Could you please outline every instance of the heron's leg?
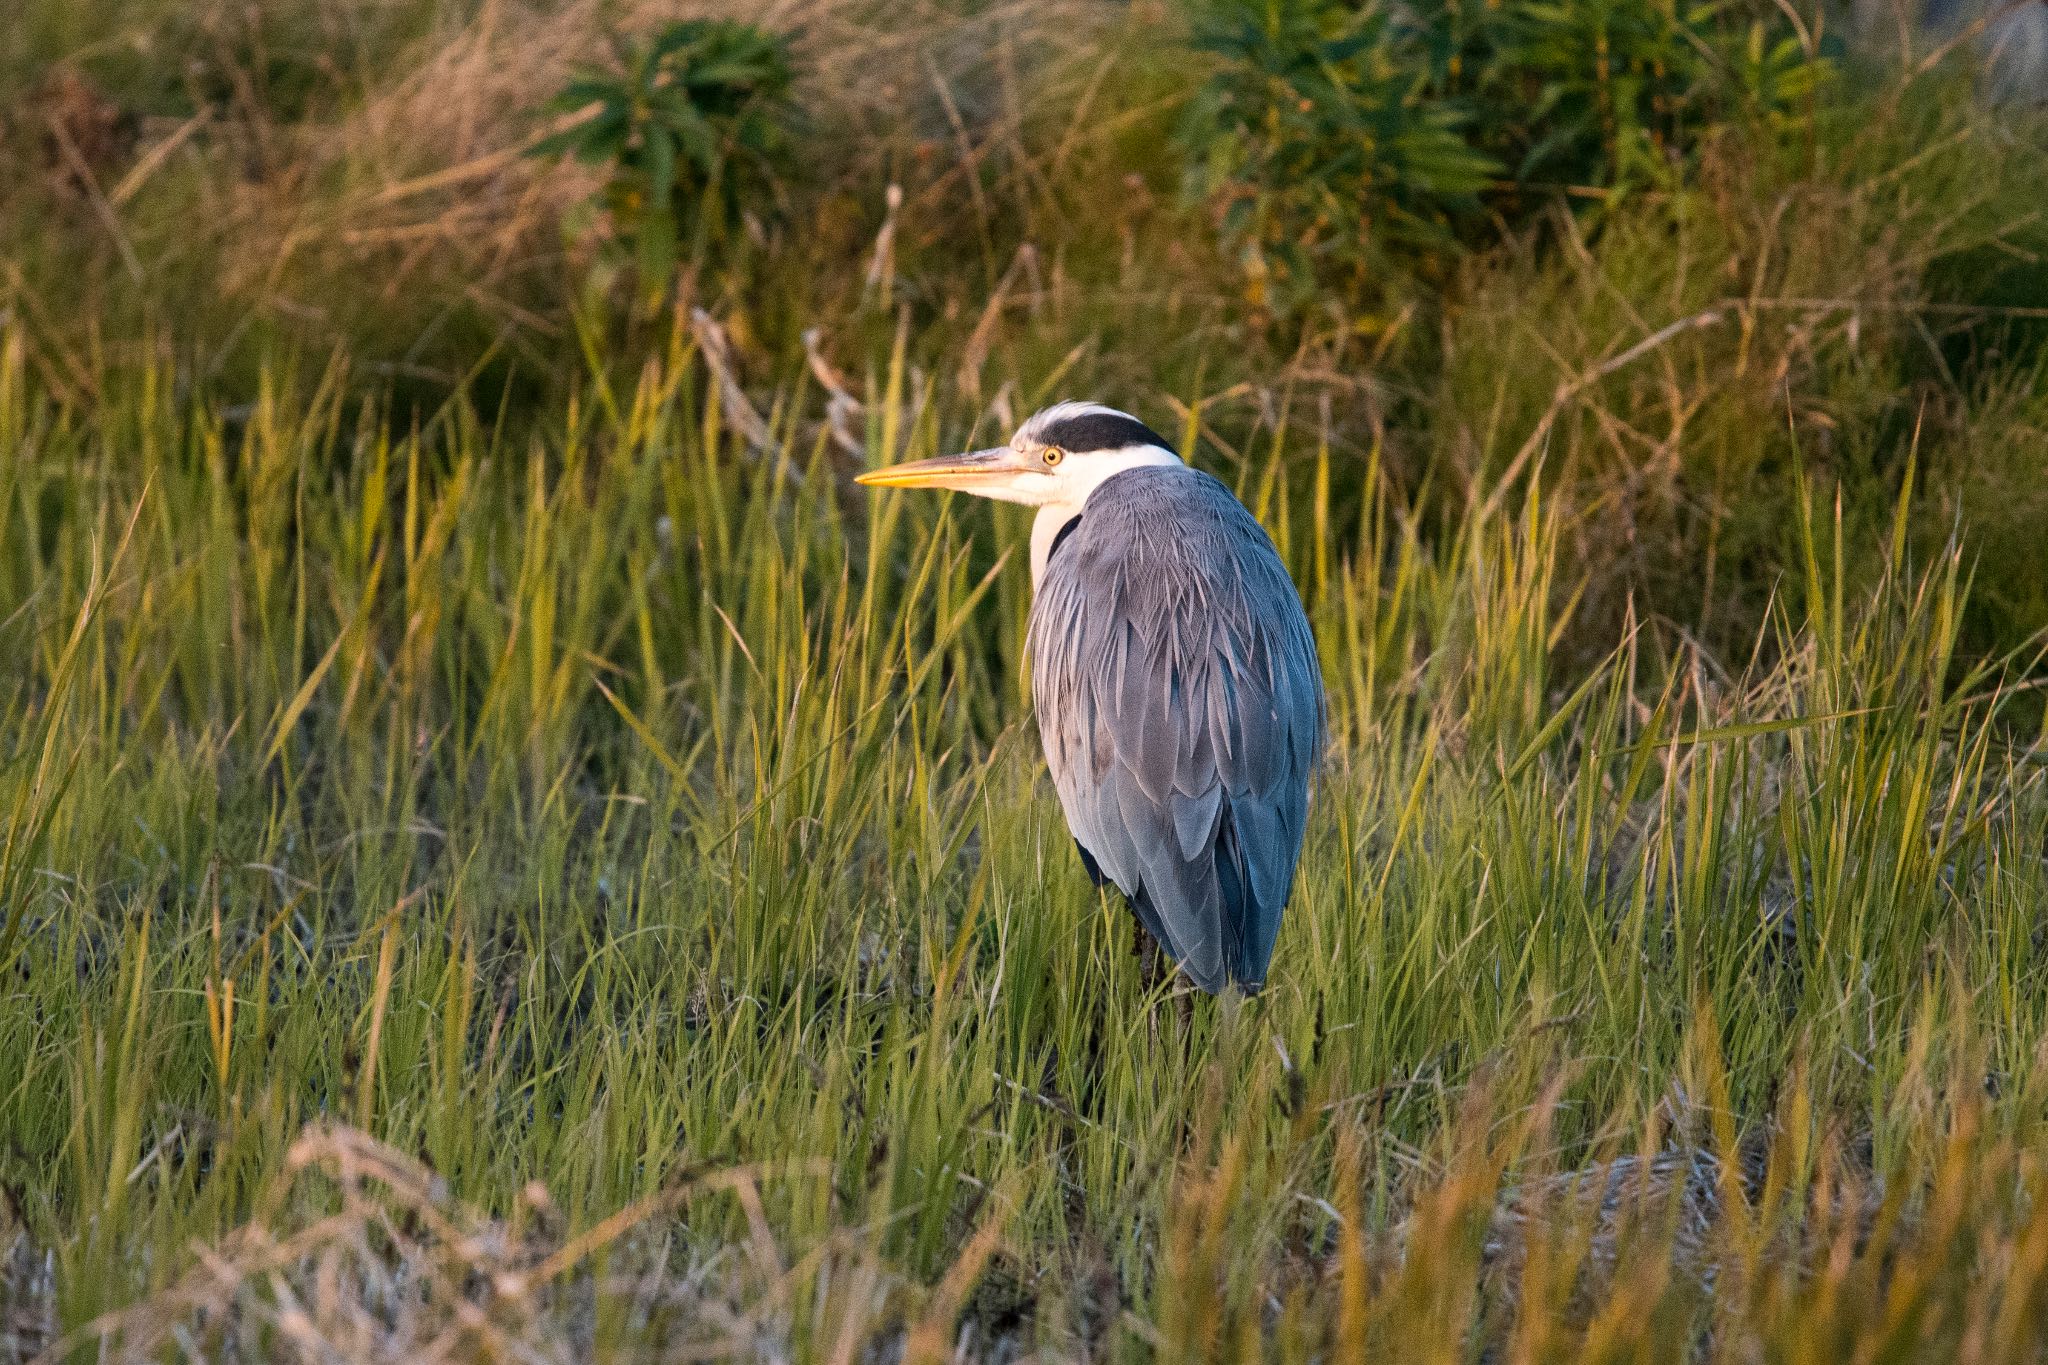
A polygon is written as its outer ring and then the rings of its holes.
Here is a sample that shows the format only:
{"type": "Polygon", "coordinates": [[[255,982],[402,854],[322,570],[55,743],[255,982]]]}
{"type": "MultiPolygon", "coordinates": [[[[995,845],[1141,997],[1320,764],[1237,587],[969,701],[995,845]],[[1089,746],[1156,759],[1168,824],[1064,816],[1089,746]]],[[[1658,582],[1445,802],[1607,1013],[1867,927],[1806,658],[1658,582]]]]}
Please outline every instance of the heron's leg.
{"type": "Polygon", "coordinates": [[[1133,912],[1132,919],[1133,938],[1132,953],[1139,959],[1141,986],[1148,992],[1172,973],[1173,965],[1163,947],[1138,916],[1133,912]]]}
{"type": "Polygon", "coordinates": [[[1183,1031],[1193,1023],[1193,993],[1183,984],[1175,986],[1171,983],[1179,968],[1159,940],[1134,912],[1132,953],[1139,958],[1141,989],[1148,995],[1163,983],[1168,984],[1169,995],[1183,1031]]]}

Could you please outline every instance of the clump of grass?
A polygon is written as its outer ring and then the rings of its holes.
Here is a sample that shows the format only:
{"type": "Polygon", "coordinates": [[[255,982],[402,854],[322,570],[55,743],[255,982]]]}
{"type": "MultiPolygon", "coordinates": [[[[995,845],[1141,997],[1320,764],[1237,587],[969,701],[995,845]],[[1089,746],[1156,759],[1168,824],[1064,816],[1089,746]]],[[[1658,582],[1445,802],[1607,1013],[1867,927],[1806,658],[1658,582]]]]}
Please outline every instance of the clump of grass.
{"type": "MultiPolygon", "coordinates": [[[[428,1166],[351,1128],[317,1125],[296,1138],[253,1214],[159,1291],[82,1324],[56,1345],[147,1359],[176,1347],[272,1359],[469,1359],[481,1354],[560,1360],[657,1349],[705,1359],[820,1358],[888,1350],[908,1359],[1153,1353],[1170,1359],[1322,1359],[1384,1352],[1455,1360],[1476,1349],[1530,1359],[1835,1359],[1860,1353],[1934,1360],[1988,1347],[2002,1360],[2038,1348],[2044,1226],[2022,1192],[2039,1160],[2039,1134],[1998,1132],[1976,1084],[1923,1067],[1909,1076],[1901,1110],[1929,1165],[1875,1165],[1837,1130],[1816,1127],[1811,1094],[1796,1071],[1766,1134],[1737,1140],[1709,1019],[1689,1040],[1687,1079],[1709,1087],[1687,1131],[1669,1131],[1653,1111],[1633,1135],[1617,1124],[1595,1160],[1563,1170],[1553,1140],[1566,1073],[1550,1067],[1475,1079],[1432,1147],[1391,1181],[1357,1125],[1295,1181],[1292,1208],[1255,1195],[1261,1168],[1305,1143],[1301,1120],[1276,1151],[1209,1117],[1162,1193],[1153,1299],[1126,1307],[1115,1286],[1078,1274],[1022,1294],[1030,1249],[1007,1234],[1019,1211],[1014,1183],[991,1188],[963,1224],[956,1259],[929,1285],[905,1276],[872,1236],[831,1234],[800,1253],[767,1212],[781,1191],[826,1177],[792,1162],[681,1173],[659,1191],[575,1232],[544,1185],[528,1184],[501,1217],[461,1201],[428,1166]],[[735,1245],[706,1253],[691,1229],[725,1203],[746,1218],[735,1245]],[[1376,1195],[1399,1214],[1390,1226],[1374,1220],[1376,1195]]],[[[1286,1058],[1253,1080],[1260,1099],[1286,1101],[1286,1058]]]]}
{"type": "MultiPolygon", "coordinates": [[[[1263,515],[1302,585],[1331,685],[1336,735],[1297,894],[1268,991],[1254,1002],[1195,1004],[1146,989],[1124,911],[1088,886],[1041,778],[1016,674],[1027,597],[1008,510],[853,496],[808,379],[733,420],[694,333],[679,328],[630,387],[599,366],[584,394],[526,433],[487,420],[465,401],[399,425],[345,401],[337,374],[309,398],[281,378],[234,416],[180,395],[167,373],[69,404],[0,346],[0,718],[68,774],[38,797],[32,763],[0,772],[0,808],[41,811],[33,857],[11,878],[12,1004],[0,1013],[0,1169],[57,1266],[57,1325],[147,1349],[175,1327],[284,1349],[441,1329],[540,1349],[691,1339],[743,1354],[749,1341],[783,1342],[794,1357],[906,1337],[1078,1355],[1190,1344],[1199,1353],[1515,1331],[1533,1342],[1848,1339],[1897,1330],[1883,1305],[1912,1293],[1932,1343],[2028,1329],[1937,1270],[1967,1243],[2016,1254],[2037,1234],[2002,1182],[2034,1160],[2043,999],[2031,942],[2048,834],[2039,745],[2011,723],[2024,658],[1980,662],[1958,650],[1970,571],[1959,550],[1916,563],[1901,507],[1877,573],[1854,567],[1850,530],[1824,489],[1799,512],[1798,584],[1749,656],[1724,658],[1635,626],[1574,667],[1556,650],[1581,594],[1567,556],[1578,513],[1538,492],[1481,490],[1447,536],[1375,475],[1354,537],[1340,537],[1330,461],[1298,426],[1278,425],[1218,467],[1263,515]],[[1635,1154],[1652,1171],[1706,1169],[1719,1201],[1657,1279],[1611,1288],[1571,1267],[1598,1267],[1591,1217],[1544,1174],[1635,1154]],[[1850,1241],[1835,1298],[1746,1251],[1711,1296],[1690,1286],[1728,1247],[1835,1245],[1863,1206],[1750,1191],[1747,1142],[1816,1188],[1878,1187],[1910,1220],[1867,1261],[1850,1241]],[[1504,1188],[1539,1238],[1499,1299],[1485,1231],[1504,1188]],[[561,1272],[494,1300],[496,1277],[544,1262],[561,1272]],[[673,1191],[772,1168],[672,1212],[673,1191]]],[[[950,446],[974,420],[912,381],[900,349],[856,395],[873,460],[950,446]]]]}
{"type": "MultiPolygon", "coordinates": [[[[1687,23],[1741,48],[1750,29],[1717,17],[1614,10],[1638,40],[1635,73],[1556,58],[1600,41],[1601,14],[1525,5],[1490,15],[1489,133],[1456,124],[1506,166],[1560,129],[1575,188],[1516,190],[1504,220],[1413,262],[1343,225],[1383,192],[1418,223],[1438,220],[1422,163],[1392,156],[1356,195],[1295,174],[1383,114],[1392,137],[1443,112],[1357,50],[1344,81],[1322,81],[1311,52],[1328,7],[1283,5],[1309,36],[1268,53],[1280,75],[1208,87],[1181,8],[1038,0],[996,6],[791,4],[749,18],[793,40],[799,168],[730,207],[803,230],[731,231],[715,271],[649,282],[673,314],[628,307],[592,238],[561,231],[604,174],[524,154],[560,127],[533,113],[616,33],[655,34],[670,14],[595,5],[349,7],[280,0],[215,12],[146,6],[102,13],[36,0],[0,62],[29,74],[74,70],[95,91],[74,122],[132,129],[79,169],[47,150],[50,107],[24,92],[0,118],[23,136],[0,139],[0,313],[19,319],[39,381],[80,408],[151,367],[237,411],[285,378],[305,403],[335,355],[348,406],[388,404],[400,423],[465,392],[517,441],[547,427],[595,362],[621,387],[702,308],[725,337],[734,381],[767,393],[813,365],[850,399],[895,350],[960,422],[1000,426],[1051,389],[1079,385],[1134,405],[1185,397],[1181,425],[1229,452],[1310,420],[1331,443],[1333,524],[1349,534],[1372,496],[1361,475],[1375,460],[1436,536],[1477,487],[1537,476],[1572,515],[1567,574],[1591,579],[1567,642],[1576,665],[1603,654],[1627,615],[1681,624],[1722,655],[1744,650],[1793,563],[1792,488],[1801,468],[1844,487],[1853,554],[1874,555],[1917,439],[1928,504],[1984,508],[1987,580],[2024,582],[2037,514],[2024,494],[1985,497],[1979,455],[2040,385],[2037,331],[2039,119],[2018,110],[1985,111],[1942,64],[1786,92],[1771,74],[1834,62],[1823,33],[1786,48],[1781,10],[1696,102],[1670,104],[1663,57],[1687,23]],[[1256,188],[1266,164],[1282,182],[1264,254],[1348,259],[1369,300],[1322,287],[1291,322],[1246,299],[1239,237],[1181,195],[1182,172],[1213,154],[1224,182],[1256,188]],[[1304,126],[1269,137],[1244,121],[1261,99],[1304,126]],[[1233,93],[1232,118],[1187,118],[1202,88],[1233,93]],[[1553,123],[1519,122],[1564,66],[1553,123]],[[1287,93],[1290,70],[1319,92],[1305,113],[1287,93]],[[207,74],[194,91],[177,78],[191,59],[207,74]]],[[[2048,622],[2024,590],[1974,596],[1971,648],[2002,651],[2048,622]]],[[[1475,98],[1463,17],[1431,10],[1426,46],[1446,97],[1475,98]]],[[[1933,518],[1914,551],[1937,552],[1950,524],[1933,518]]],[[[1312,472],[1299,458],[1284,473],[1297,497],[1312,472]]],[[[1337,279],[1305,261],[1295,282],[1337,279]]]]}

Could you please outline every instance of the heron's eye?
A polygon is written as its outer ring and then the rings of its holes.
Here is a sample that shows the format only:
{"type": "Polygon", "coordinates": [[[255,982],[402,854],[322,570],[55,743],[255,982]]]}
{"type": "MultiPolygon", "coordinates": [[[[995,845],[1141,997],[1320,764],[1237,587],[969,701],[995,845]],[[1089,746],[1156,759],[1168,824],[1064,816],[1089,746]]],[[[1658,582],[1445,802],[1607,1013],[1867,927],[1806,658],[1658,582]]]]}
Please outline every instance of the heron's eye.
{"type": "Polygon", "coordinates": [[[1043,452],[1043,461],[1049,467],[1056,466],[1063,460],[1065,452],[1057,447],[1048,447],[1043,452]]]}

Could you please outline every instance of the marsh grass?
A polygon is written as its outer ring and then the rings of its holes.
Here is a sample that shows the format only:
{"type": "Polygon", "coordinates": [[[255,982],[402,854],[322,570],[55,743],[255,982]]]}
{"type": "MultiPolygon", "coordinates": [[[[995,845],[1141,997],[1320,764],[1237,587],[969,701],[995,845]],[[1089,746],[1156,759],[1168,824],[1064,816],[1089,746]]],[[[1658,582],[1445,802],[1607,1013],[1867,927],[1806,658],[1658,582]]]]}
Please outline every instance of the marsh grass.
{"type": "Polygon", "coordinates": [[[964,7],[796,0],[804,97],[830,136],[806,202],[816,221],[626,326],[555,226],[588,186],[521,154],[541,103],[603,31],[599,4],[217,7],[187,44],[170,10],[32,3],[0,70],[70,55],[108,80],[175,50],[233,96],[146,109],[133,161],[98,167],[105,208],[11,143],[0,266],[0,1350],[75,1358],[1489,1359],[2000,1360],[2041,1356],[2048,808],[2043,786],[2039,123],[1981,111],[1939,70],[1825,104],[1788,141],[1717,140],[1685,185],[1573,216],[1463,263],[1440,292],[1394,280],[1384,317],[1316,317],[1288,338],[1237,299],[1237,273],[1156,172],[1187,74],[1135,8],[1056,0],[964,7]],[[1144,984],[1123,908],[1089,888],[1041,771],[1019,659],[1030,592],[1013,510],[854,489],[855,466],[955,449],[1054,397],[1089,394],[1136,408],[1236,489],[1276,536],[1313,617],[1336,734],[1269,989],[1219,1003],[1144,984]]]}
{"type": "MultiPolygon", "coordinates": [[[[37,384],[18,331],[0,345],[0,723],[8,734],[0,1128],[22,1244],[55,1258],[45,1329],[79,1352],[455,1358],[689,1351],[847,1360],[861,1353],[1345,1357],[1367,1347],[1427,1358],[1705,1355],[1904,1358],[2041,1343],[2041,912],[2048,817],[2039,737],[2008,714],[2035,656],[1976,660],[1956,649],[1972,577],[1961,551],[1915,561],[1909,484],[1878,574],[1852,574],[1829,490],[1807,489],[1799,564],[1749,659],[1720,659],[1639,623],[1594,667],[1562,673],[1553,656],[1581,587],[1561,567],[1571,515],[1535,493],[1479,498],[1449,536],[1429,536],[1375,470],[1356,531],[1332,527],[1328,447],[1278,428],[1234,472],[1302,583],[1331,689],[1336,741],[1269,989],[1257,999],[1185,1002],[1142,981],[1125,911],[1087,886],[1040,771],[1017,668],[1027,601],[1008,512],[851,489],[800,381],[769,404],[767,449],[734,434],[687,328],[626,388],[597,371],[553,426],[518,436],[463,399],[404,426],[325,379],[278,379],[243,413],[187,402],[151,368],[80,411],[37,384]]],[[[863,398],[871,459],[930,454],[957,423],[911,381],[898,352],[863,398]]]]}

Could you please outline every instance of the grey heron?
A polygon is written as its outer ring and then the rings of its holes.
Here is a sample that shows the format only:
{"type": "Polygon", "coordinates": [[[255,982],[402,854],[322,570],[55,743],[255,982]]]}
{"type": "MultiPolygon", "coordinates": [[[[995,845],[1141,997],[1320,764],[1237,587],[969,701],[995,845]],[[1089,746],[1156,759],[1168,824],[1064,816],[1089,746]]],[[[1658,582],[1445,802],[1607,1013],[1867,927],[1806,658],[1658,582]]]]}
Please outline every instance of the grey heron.
{"type": "Polygon", "coordinates": [[[869,486],[948,488],[1037,508],[1030,544],[1034,595],[1026,641],[1041,743],[1069,826],[1091,878],[1120,887],[1144,928],[1203,991],[1261,988],[1302,849],[1311,778],[1326,744],[1326,703],[1313,635],[1294,584],[1266,531],[1221,482],[1186,465],[1166,441],[1132,415],[1097,404],[1064,402],[1031,416],[1005,446],[880,468],[858,476],[869,486]]]}

